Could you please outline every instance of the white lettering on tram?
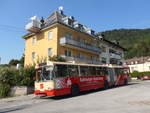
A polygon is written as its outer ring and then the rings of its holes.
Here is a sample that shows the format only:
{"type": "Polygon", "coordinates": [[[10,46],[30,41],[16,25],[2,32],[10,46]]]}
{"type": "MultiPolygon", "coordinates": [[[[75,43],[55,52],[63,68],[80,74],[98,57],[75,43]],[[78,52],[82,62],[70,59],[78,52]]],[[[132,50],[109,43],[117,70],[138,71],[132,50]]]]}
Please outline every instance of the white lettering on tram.
{"type": "Polygon", "coordinates": [[[95,78],[80,78],[80,82],[92,81],[92,80],[96,81],[94,80],[103,80],[103,77],[97,77],[95,78]]]}

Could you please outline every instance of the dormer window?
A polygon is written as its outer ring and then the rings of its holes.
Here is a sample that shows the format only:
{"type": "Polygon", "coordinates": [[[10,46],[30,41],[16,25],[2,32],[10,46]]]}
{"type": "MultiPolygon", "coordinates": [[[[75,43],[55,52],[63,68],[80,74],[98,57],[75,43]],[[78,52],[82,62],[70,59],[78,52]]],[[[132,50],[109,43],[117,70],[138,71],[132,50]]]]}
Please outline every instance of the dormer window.
{"type": "Polygon", "coordinates": [[[64,23],[70,26],[73,26],[73,20],[68,17],[66,17],[62,19],[64,23]]]}
{"type": "Polygon", "coordinates": [[[74,22],[74,28],[80,31],[83,31],[83,25],[82,25],[78,22],[74,22]]]}
{"type": "Polygon", "coordinates": [[[93,30],[91,30],[91,35],[95,35],[95,31],[93,30]]]}

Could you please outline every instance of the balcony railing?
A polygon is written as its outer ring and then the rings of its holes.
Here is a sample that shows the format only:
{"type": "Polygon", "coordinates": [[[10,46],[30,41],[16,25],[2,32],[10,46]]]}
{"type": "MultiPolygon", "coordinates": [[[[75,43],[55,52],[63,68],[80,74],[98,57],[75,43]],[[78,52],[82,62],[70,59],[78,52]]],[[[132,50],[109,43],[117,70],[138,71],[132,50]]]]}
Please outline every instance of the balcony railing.
{"type": "Polygon", "coordinates": [[[63,38],[60,38],[60,44],[63,46],[68,45],[76,47],[90,51],[98,54],[101,52],[99,48],[89,45],[86,44],[81,42],[76,41],[72,39],[69,39],[65,37],[61,37],[63,38]]]}
{"type": "Polygon", "coordinates": [[[31,32],[38,32],[39,31],[41,27],[41,23],[35,20],[33,20],[25,26],[25,29],[31,32]]]}
{"type": "Polygon", "coordinates": [[[83,58],[71,57],[66,56],[62,55],[61,57],[63,57],[67,62],[71,62],[82,63],[95,64],[100,64],[102,63],[98,60],[92,60],[83,58]]]}
{"type": "Polygon", "coordinates": [[[113,53],[110,53],[110,58],[121,59],[121,56],[113,53]]]}

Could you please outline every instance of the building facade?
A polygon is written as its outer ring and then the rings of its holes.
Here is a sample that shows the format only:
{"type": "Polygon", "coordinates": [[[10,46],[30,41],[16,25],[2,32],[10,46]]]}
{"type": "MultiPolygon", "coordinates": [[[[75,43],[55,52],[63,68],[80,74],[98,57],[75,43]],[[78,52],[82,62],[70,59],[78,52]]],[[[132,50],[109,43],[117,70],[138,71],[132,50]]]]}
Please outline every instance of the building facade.
{"type": "Polygon", "coordinates": [[[30,32],[24,36],[22,37],[26,40],[25,47],[25,65],[32,65],[33,63],[44,62],[45,60],[49,60],[49,57],[55,56],[59,56],[65,59],[66,61],[71,62],[78,62],[94,64],[120,64],[120,66],[123,62],[124,52],[125,49],[120,46],[119,44],[111,42],[107,40],[98,33],[95,33],[95,31],[81,24],[74,19],[74,17],[69,17],[63,14],[63,11],[54,11],[48,18],[39,20],[36,16],[31,18],[31,22],[26,25],[26,29],[30,32]]]}
{"type": "Polygon", "coordinates": [[[141,72],[150,71],[150,57],[142,57],[138,58],[134,57],[136,58],[129,59],[125,61],[125,64],[129,66],[130,67],[130,71],[132,72],[136,71],[141,72]]]}

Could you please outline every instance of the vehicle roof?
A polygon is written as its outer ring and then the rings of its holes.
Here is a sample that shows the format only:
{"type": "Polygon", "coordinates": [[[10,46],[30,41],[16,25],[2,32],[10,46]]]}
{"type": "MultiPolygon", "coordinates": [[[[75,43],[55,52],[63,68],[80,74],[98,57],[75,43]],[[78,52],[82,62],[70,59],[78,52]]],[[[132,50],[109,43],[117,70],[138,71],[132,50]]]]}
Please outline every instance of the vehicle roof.
{"type": "Polygon", "coordinates": [[[67,65],[74,65],[87,66],[91,66],[104,67],[117,68],[129,68],[124,66],[111,65],[107,65],[93,64],[79,63],[63,62],[58,62],[48,61],[46,65],[44,66],[55,65],[53,64],[67,65]]]}

